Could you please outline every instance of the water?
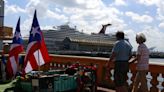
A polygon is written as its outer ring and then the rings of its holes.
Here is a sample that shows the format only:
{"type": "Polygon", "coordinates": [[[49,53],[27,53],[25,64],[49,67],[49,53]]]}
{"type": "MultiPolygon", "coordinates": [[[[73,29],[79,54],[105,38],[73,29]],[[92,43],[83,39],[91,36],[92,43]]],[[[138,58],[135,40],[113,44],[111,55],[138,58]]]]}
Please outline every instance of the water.
{"type": "Polygon", "coordinates": [[[150,58],[149,61],[151,63],[156,63],[159,64],[157,63],[162,64],[160,63],[164,64],[164,58],[150,58]]]}

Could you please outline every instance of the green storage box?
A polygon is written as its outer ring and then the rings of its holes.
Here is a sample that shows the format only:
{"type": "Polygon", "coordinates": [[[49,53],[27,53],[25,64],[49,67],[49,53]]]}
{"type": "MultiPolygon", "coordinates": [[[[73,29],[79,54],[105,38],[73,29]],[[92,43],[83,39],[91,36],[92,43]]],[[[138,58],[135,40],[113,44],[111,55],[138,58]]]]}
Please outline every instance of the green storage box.
{"type": "Polygon", "coordinates": [[[22,89],[26,92],[32,92],[32,86],[31,82],[28,82],[22,81],[20,82],[22,89]]]}
{"type": "Polygon", "coordinates": [[[54,92],[61,92],[65,91],[74,90],[78,87],[77,86],[76,76],[68,76],[67,74],[63,74],[59,76],[55,76],[54,79],[54,92]]]}

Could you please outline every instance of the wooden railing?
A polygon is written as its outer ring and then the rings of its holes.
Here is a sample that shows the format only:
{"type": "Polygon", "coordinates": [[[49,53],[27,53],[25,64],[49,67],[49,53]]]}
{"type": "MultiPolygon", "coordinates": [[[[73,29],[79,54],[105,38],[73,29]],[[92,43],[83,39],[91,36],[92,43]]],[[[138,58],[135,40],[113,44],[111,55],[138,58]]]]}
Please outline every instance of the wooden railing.
{"type": "MultiPolygon", "coordinates": [[[[90,64],[94,64],[97,68],[97,81],[98,85],[103,86],[109,88],[114,88],[113,77],[113,69],[110,69],[110,78],[108,79],[105,78],[106,70],[105,65],[108,60],[108,58],[89,57],[77,56],[59,55],[58,55],[51,55],[51,63],[46,65],[41,68],[44,69],[52,69],[58,67],[67,67],[71,64],[78,62],[81,64],[89,65],[90,64]]],[[[164,92],[164,64],[158,64],[150,63],[150,66],[149,73],[147,74],[147,78],[150,92],[164,92]]],[[[130,90],[131,89],[136,73],[136,69],[135,71],[136,64],[132,64],[131,63],[130,68],[127,78],[127,82],[129,86],[130,90]]]]}

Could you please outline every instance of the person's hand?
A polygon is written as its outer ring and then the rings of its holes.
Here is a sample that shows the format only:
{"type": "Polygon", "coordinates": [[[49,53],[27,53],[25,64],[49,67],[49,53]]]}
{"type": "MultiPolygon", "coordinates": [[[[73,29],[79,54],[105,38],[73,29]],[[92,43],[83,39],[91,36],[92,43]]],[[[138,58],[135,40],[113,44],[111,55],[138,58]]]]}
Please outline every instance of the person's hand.
{"type": "Polygon", "coordinates": [[[112,68],[114,68],[115,65],[114,62],[111,62],[109,67],[112,68]]]}
{"type": "Polygon", "coordinates": [[[129,64],[131,64],[135,62],[136,61],[136,57],[134,57],[129,60],[129,64]]]}
{"type": "Polygon", "coordinates": [[[130,61],[129,64],[132,64],[134,62],[130,61]]]}
{"type": "Polygon", "coordinates": [[[108,61],[105,66],[107,69],[109,66],[109,61],[108,61]]]}

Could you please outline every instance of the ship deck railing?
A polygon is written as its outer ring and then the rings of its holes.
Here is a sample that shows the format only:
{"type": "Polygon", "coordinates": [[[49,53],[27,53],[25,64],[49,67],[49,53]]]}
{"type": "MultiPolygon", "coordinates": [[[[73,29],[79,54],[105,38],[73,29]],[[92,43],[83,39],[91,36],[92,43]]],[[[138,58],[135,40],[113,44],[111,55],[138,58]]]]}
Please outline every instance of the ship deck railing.
{"type": "MultiPolygon", "coordinates": [[[[87,65],[94,64],[97,68],[97,80],[98,90],[103,90],[107,92],[114,92],[115,84],[114,86],[113,77],[113,72],[114,72],[113,68],[110,68],[109,73],[110,78],[106,79],[106,63],[108,62],[109,58],[94,57],[80,56],[62,55],[52,55],[54,54],[50,55],[51,59],[51,63],[49,64],[47,64],[41,67],[41,69],[45,70],[48,69],[54,69],[60,67],[68,67],[70,64],[77,63],[77,62],[81,64],[87,65]]],[[[164,63],[156,63],[150,62],[149,67],[149,71],[146,77],[148,81],[147,82],[149,91],[152,92],[164,92],[164,63]]],[[[136,73],[136,64],[134,63],[129,65],[130,68],[128,73],[127,76],[127,83],[130,91],[132,88],[132,87],[136,73]]]]}
{"type": "MultiPolygon", "coordinates": [[[[49,70],[57,68],[65,68],[69,66],[72,64],[77,63],[77,62],[81,64],[88,65],[92,64],[92,65],[96,66],[97,70],[96,72],[97,74],[97,80],[96,85],[98,86],[97,89],[98,90],[101,92],[115,92],[115,86],[113,80],[113,72],[114,72],[113,68],[110,68],[109,73],[109,77],[107,80],[106,77],[107,72],[106,67],[106,63],[108,62],[109,58],[96,57],[82,56],[64,55],[60,55],[50,54],[51,62],[40,67],[41,70],[49,70]]],[[[149,71],[146,77],[147,77],[147,82],[149,91],[152,92],[164,92],[164,63],[157,62],[159,63],[154,62],[150,62],[149,67],[149,71]]],[[[132,87],[136,73],[136,64],[134,63],[129,65],[129,71],[127,75],[127,82],[129,90],[133,89],[132,88],[132,87]]],[[[111,64],[110,61],[109,63],[111,64]]]]}

